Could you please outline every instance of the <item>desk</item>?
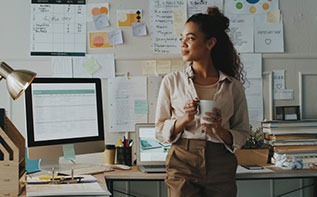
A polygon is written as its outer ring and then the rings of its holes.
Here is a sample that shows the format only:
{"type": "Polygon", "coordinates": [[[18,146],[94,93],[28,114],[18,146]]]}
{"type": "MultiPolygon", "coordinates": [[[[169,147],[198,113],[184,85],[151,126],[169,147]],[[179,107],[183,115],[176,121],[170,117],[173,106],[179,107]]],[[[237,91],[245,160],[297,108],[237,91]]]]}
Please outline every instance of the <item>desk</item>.
{"type": "MultiPolygon", "coordinates": [[[[261,173],[237,173],[237,180],[260,180],[271,179],[269,180],[276,179],[289,179],[312,178],[317,178],[317,170],[306,169],[300,170],[285,170],[270,165],[266,167],[274,171],[273,172],[261,173]]],[[[164,181],[166,174],[164,173],[144,173],[138,170],[137,166],[133,166],[130,170],[117,170],[110,172],[106,172],[105,175],[106,183],[109,191],[113,194],[113,183],[117,181],[164,181]]]]}

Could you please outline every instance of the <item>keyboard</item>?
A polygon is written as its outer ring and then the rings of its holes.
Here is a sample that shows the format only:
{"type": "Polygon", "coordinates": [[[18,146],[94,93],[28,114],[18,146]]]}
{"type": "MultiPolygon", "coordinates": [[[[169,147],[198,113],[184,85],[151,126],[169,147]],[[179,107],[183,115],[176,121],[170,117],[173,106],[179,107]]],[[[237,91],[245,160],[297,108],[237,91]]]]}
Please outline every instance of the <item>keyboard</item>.
{"type": "MultiPolygon", "coordinates": [[[[112,170],[109,166],[92,164],[77,164],[73,167],[74,171],[74,175],[83,175],[96,174],[112,170]]],[[[59,173],[64,174],[71,175],[71,168],[67,170],[60,170],[59,173]]]]}

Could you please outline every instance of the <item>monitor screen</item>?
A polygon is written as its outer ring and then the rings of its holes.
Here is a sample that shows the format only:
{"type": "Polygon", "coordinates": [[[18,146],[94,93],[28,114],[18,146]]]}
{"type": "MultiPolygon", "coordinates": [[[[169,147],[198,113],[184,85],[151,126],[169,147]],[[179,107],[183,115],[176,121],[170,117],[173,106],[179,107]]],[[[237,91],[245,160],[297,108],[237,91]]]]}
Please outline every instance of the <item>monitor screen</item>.
{"type": "Polygon", "coordinates": [[[27,139],[29,155],[29,159],[41,159],[41,166],[46,165],[56,165],[56,164],[65,151],[65,147],[69,147],[69,144],[73,145],[76,155],[89,153],[102,152],[105,144],[104,139],[103,111],[102,102],[101,80],[94,78],[36,78],[25,92],[27,128],[27,139]]]}

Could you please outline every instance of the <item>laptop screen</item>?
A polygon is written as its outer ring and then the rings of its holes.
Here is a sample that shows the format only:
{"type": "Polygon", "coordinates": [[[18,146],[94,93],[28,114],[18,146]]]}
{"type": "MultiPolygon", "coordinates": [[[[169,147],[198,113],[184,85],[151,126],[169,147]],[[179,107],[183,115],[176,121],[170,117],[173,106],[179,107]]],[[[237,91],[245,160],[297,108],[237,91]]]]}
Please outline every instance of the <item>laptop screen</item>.
{"type": "Polygon", "coordinates": [[[170,144],[166,143],[160,143],[155,137],[155,127],[154,123],[140,123],[136,124],[136,145],[137,165],[164,165],[165,163],[166,156],[170,147],[170,144]]]}

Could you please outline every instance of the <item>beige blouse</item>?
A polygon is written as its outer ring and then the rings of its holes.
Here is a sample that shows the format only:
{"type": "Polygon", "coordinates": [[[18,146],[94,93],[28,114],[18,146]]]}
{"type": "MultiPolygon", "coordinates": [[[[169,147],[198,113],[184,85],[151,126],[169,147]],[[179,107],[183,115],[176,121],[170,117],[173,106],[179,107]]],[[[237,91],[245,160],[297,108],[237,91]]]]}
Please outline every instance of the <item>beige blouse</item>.
{"type": "MultiPolygon", "coordinates": [[[[205,133],[200,123],[200,118],[197,114],[193,121],[187,125],[183,132],[179,133],[175,138],[171,138],[176,120],[184,114],[183,108],[186,102],[195,98],[199,98],[193,82],[194,73],[191,66],[188,66],[184,71],[177,71],[167,74],[163,79],[160,87],[157,104],[155,119],[156,131],[156,136],[159,141],[172,143],[177,141],[181,137],[191,139],[202,139],[218,143],[225,143],[217,138],[213,138],[205,133]]],[[[247,103],[244,91],[244,88],[241,82],[220,72],[219,73],[219,79],[216,85],[216,89],[213,96],[213,100],[216,100],[220,106],[222,117],[222,126],[232,134],[233,138],[233,146],[226,148],[233,152],[238,148],[241,148],[245,143],[250,134],[248,112],[247,103]]]]}

